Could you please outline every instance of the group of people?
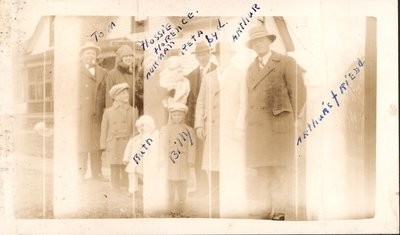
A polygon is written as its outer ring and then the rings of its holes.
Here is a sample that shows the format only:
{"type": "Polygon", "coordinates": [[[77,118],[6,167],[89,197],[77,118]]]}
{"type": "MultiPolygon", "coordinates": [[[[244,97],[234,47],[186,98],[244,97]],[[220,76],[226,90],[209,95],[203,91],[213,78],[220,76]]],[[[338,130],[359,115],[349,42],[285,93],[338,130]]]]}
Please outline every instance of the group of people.
{"type": "MultiPolygon", "coordinates": [[[[82,178],[86,171],[85,165],[89,154],[91,160],[92,178],[107,182],[101,171],[101,153],[104,152],[111,171],[111,186],[117,190],[126,187],[127,191],[133,195],[135,204],[143,202],[141,210],[152,212],[166,209],[172,213],[181,214],[185,205],[187,196],[208,199],[209,217],[220,218],[220,96],[222,67],[220,57],[223,52],[219,43],[212,50],[206,42],[198,42],[193,53],[199,65],[186,77],[183,73],[182,60],[177,56],[169,57],[160,75],[160,86],[166,89],[168,96],[162,101],[169,114],[168,122],[158,131],[152,117],[147,115],[140,115],[135,105],[135,69],[133,51],[128,45],[121,46],[116,52],[116,67],[108,73],[95,63],[100,48],[90,42],[81,47],[82,74],[80,95],[82,96],[81,129],[84,133],[78,143],[82,146],[80,170],[82,178]],[[187,192],[191,166],[195,172],[196,191],[187,192]],[[216,59],[217,64],[211,61],[212,54],[216,59]]],[[[240,99],[237,120],[234,126],[237,132],[246,137],[245,156],[247,167],[257,171],[257,189],[247,189],[249,194],[257,194],[264,205],[260,213],[261,218],[283,220],[294,193],[290,179],[294,173],[295,121],[305,101],[305,89],[295,61],[290,57],[271,51],[269,46],[275,41],[276,36],[268,33],[264,26],[259,25],[249,29],[249,39],[246,45],[258,55],[249,66],[245,79],[241,79],[239,95],[240,99]]]]}
{"type": "MultiPolygon", "coordinates": [[[[124,145],[121,139],[130,137],[132,133],[132,123],[138,114],[138,109],[132,107],[135,103],[135,85],[134,81],[135,71],[135,62],[133,50],[129,45],[122,45],[116,52],[116,65],[112,70],[108,71],[97,64],[97,58],[101,49],[95,44],[91,42],[86,42],[80,49],[80,64],[79,97],[80,104],[79,115],[79,132],[78,147],[79,153],[78,170],[81,181],[84,181],[87,170],[88,159],[90,156],[90,168],[93,179],[106,182],[107,181],[102,172],[102,153],[113,144],[117,153],[118,149],[117,144],[124,145]],[[105,122],[109,119],[115,121],[114,119],[127,120],[130,119],[127,123],[105,122]],[[107,133],[102,132],[101,127],[108,128],[107,133]]],[[[124,170],[122,160],[120,160],[116,152],[114,157],[107,153],[106,161],[111,167],[112,185],[117,188],[121,185],[127,184],[127,178],[121,172],[124,170]]]]}

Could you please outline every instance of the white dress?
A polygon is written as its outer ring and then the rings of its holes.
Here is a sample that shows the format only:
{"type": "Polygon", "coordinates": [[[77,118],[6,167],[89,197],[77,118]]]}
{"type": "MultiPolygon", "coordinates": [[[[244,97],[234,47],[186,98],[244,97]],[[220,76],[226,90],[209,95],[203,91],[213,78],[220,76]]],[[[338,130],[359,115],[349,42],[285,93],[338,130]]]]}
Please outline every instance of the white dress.
{"type": "Polygon", "coordinates": [[[132,138],[127,145],[125,152],[124,159],[128,160],[128,164],[126,170],[129,174],[129,191],[133,193],[138,190],[138,174],[143,174],[143,211],[145,215],[158,215],[165,211],[167,204],[167,195],[165,171],[162,166],[161,161],[161,157],[159,153],[159,131],[154,131],[150,134],[146,135],[140,134],[132,138]],[[137,154],[141,156],[139,160],[134,161],[133,157],[136,153],[140,153],[142,150],[145,154],[137,154]],[[141,146],[146,143],[151,143],[146,145],[148,149],[146,150],[141,146]],[[145,141],[149,139],[153,141],[145,141]]]}

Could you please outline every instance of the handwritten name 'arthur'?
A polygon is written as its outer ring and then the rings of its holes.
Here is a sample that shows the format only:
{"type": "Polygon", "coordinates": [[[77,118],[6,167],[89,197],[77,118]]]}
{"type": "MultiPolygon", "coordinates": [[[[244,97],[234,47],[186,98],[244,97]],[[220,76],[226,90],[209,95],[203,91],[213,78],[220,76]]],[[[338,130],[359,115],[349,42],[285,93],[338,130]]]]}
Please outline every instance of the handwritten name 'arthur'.
{"type": "Polygon", "coordinates": [[[258,10],[260,10],[260,8],[257,4],[253,4],[253,5],[247,15],[249,16],[247,17],[241,17],[241,22],[240,20],[239,25],[236,30],[232,35],[233,42],[239,41],[238,40],[242,34],[243,34],[244,30],[250,21],[250,20],[257,11],[258,10]]]}

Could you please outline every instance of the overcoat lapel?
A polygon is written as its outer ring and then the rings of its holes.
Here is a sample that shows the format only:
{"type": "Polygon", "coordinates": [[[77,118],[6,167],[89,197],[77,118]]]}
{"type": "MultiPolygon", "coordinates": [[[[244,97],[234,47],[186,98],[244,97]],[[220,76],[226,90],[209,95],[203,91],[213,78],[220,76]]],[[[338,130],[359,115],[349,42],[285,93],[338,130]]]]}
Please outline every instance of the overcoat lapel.
{"type": "Polygon", "coordinates": [[[262,70],[260,70],[258,69],[257,58],[255,60],[252,64],[252,68],[250,74],[255,74],[254,79],[250,78],[249,85],[249,89],[253,89],[254,88],[264,79],[276,68],[277,64],[280,60],[280,59],[279,55],[274,52],[272,52],[271,56],[266,65],[262,70]]]}
{"type": "Polygon", "coordinates": [[[89,71],[84,65],[81,65],[81,73],[86,76],[94,80],[96,80],[96,79],[89,71]]]}

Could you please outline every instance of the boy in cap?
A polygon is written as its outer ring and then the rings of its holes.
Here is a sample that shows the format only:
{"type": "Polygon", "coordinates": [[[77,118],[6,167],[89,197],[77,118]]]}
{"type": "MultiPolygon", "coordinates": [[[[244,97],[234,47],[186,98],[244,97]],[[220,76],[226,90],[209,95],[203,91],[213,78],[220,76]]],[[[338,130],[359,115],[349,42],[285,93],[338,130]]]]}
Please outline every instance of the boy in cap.
{"type": "Polygon", "coordinates": [[[101,130],[100,145],[101,149],[106,151],[106,162],[110,165],[111,173],[111,184],[114,189],[119,190],[121,186],[126,188],[128,184],[128,179],[125,170],[125,166],[123,161],[124,151],[133,131],[133,123],[137,118],[137,110],[132,107],[129,103],[129,85],[126,83],[120,83],[112,87],[109,92],[110,96],[114,101],[111,107],[107,108],[104,113],[101,125],[101,130]]]}
{"type": "Polygon", "coordinates": [[[167,161],[167,179],[168,201],[172,215],[181,214],[186,201],[187,191],[187,182],[189,178],[189,167],[193,167],[196,152],[195,137],[195,133],[193,129],[185,123],[185,116],[187,112],[187,106],[181,103],[173,103],[168,107],[169,113],[169,117],[168,124],[160,129],[161,150],[163,155],[163,159],[167,161]],[[178,195],[178,207],[176,211],[175,198],[176,192],[178,195]]]}

